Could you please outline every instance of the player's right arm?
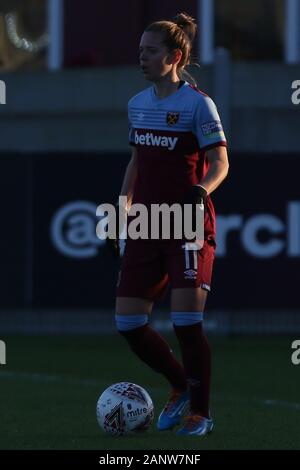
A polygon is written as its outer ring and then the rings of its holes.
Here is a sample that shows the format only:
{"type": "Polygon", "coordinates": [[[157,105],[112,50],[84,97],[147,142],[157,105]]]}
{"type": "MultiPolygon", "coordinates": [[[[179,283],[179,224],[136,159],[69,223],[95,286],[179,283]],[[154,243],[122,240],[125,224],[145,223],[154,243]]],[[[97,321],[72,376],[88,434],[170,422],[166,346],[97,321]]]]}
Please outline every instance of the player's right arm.
{"type": "Polygon", "coordinates": [[[131,160],[129,162],[126,169],[120,193],[120,196],[126,196],[127,198],[127,206],[126,208],[128,211],[131,205],[134,191],[135,184],[137,177],[137,151],[135,147],[133,147],[132,150],[131,160]]]}
{"type": "Polygon", "coordinates": [[[118,199],[116,206],[117,218],[117,229],[116,238],[107,238],[107,243],[117,257],[120,257],[120,241],[119,237],[122,232],[123,227],[122,224],[126,219],[127,214],[131,206],[138,172],[137,169],[137,151],[134,145],[134,142],[132,138],[133,129],[131,121],[130,110],[130,104],[132,100],[129,101],[128,108],[129,130],[129,142],[132,146],[132,153],[131,158],[127,166],[123,180],[122,186],[120,192],[119,197],[122,196],[122,200],[118,199]],[[123,199],[125,196],[125,202],[123,199]]]}
{"type": "Polygon", "coordinates": [[[118,215],[120,210],[123,214],[123,217],[126,217],[126,212],[128,212],[131,206],[137,174],[137,152],[135,147],[133,147],[131,159],[128,164],[125,173],[120,193],[120,196],[126,196],[127,200],[126,206],[124,206],[122,202],[117,201],[116,207],[117,215],[117,231],[116,238],[111,238],[107,237],[106,242],[109,248],[111,249],[115,256],[120,257],[120,244],[119,235],[122,231],[122,227],[123,226],[119,227],[119,221],[124,219],[118,215]]]}

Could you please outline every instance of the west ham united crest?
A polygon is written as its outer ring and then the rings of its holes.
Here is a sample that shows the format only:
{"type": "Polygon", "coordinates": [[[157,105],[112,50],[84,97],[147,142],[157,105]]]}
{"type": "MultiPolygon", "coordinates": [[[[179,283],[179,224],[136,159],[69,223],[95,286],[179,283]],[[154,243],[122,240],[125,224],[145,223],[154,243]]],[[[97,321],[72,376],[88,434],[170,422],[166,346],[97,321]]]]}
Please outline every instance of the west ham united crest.
{"type": "Polygon", "coordinates": [[[171,126],[175,125],[178,121],[180,113],[178,112],[168,112],[166,117],[167,123],[170,127],[171,126]]]}

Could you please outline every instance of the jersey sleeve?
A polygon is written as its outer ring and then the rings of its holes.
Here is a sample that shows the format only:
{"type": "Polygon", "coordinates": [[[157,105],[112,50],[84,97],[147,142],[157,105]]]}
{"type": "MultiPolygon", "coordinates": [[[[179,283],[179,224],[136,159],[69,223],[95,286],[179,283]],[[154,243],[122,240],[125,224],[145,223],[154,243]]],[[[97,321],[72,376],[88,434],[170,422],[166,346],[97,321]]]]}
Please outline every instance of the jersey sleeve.
{"type": "Polygon", "coordinates": [[[128,103],[128,118],[129,134],[128,139],[129,137],[129,143],[131,146],[135,146],[134,131],[133,127],[131,114],[130,103],[128,103]]]}
{"type": "Polygon", "coordinates": [[[198,102],[196,110],[194,114],[193,130],[197,137],[200,149],[203,150],[219,146],[227,146],[226,138],[223,129],[219,115],[215,104],[211,98],[207,96],[203,96],[198,102]]]}

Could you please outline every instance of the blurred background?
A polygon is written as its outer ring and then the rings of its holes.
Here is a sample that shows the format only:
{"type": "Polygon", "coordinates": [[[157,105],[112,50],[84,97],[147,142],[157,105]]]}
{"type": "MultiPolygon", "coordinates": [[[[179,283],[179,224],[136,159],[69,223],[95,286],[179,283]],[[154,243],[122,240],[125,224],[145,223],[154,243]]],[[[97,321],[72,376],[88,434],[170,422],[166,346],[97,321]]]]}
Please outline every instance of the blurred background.
{"type": "MultiPolygon", "coordinates": [[[[211,96],[217,103],[229,142],[230,176],[213,196],[218,217],[218,247],[211,295],[208,302],[207,328],[219,333],[262,332],[300,332],[300,316],[298,295],[300,247],[300,200],[298,176],[300,171],[300,106],[292,103],[292,83],[300,77],[300,2],[296,0],[255,0],[242,2],[235,0],[147,1],[131,0],[115,4],[89,0],[83,4],[78,0],[0,0],[0,77],[6,86],[6,104],[0,104],[0,185],[2,226],[0,252],[0,323],[2,332],[61,331],[98,332],[113,328],[114,294],[118,265],[95,235],[96,207],[101,203],[115,201],[130,154],[127,138],[127,100],[147,85],[138,68],[138,47],[141,34],[148,23],[161,18],[171,18],[183,9],[198,19],[199,29],[193,53],[196,65],[191,65],[188,70],[196,79],[200,88],[211,96]]],[[[161,327],[168,328],[168,316],[159,317],[168,305],[166,301],[159,306],[156,320],[161,327]]]]}

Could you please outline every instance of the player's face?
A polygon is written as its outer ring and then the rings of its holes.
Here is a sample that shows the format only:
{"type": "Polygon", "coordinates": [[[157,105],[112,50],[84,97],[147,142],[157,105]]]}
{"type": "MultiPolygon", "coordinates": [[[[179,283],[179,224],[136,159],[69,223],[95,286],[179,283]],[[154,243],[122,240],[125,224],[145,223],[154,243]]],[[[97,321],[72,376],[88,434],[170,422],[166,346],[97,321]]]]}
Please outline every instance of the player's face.
{"type": "Polygon", "coordinates": [[[139,50],[139,59],[141,68],[146,79],[154,82],[158,81],[170,72],[174,66],[172,55],[166,45],[163,44],[163,37],[160,33],[148,32],[144,32],[141,38],[139,50]]]}

